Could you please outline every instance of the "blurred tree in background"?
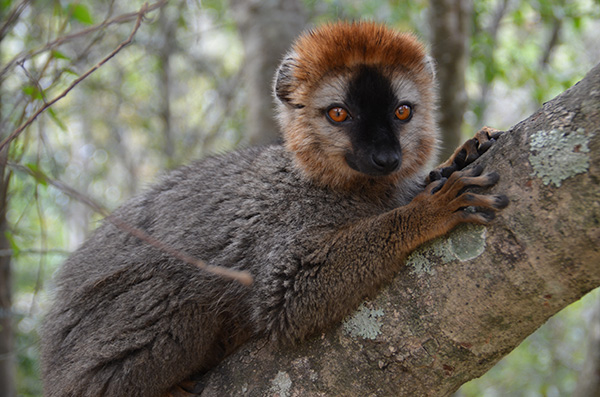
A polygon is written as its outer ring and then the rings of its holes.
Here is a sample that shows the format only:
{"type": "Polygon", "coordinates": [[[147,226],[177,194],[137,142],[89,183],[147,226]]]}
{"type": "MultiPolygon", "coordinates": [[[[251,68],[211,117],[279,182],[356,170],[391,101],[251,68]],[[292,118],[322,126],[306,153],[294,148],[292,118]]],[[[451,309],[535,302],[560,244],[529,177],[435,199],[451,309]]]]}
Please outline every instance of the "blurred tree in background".
{"type": "MultiPolygon", "coordinates": [[[[271,77],[278,60],[301,28],[335,19],[375,19],[402,30],[412,30],[429,42],[440,66],[441,120],[453,120],[443,129],[454,132],[447,142],[450,149],[485,124],[504,130],[577,81],[600,60],[600,3],[596,0],[487,0],[472,2],[461,0],[402,1],[396,0],[271,0],[267,1],[174,0],[153,2],[130,43],[41,115],[0,151],[0,395],[41,396],[37,365],[38,347],[36,330],[52,293],[52,274],[102,218],[85,202],[89,198],[111,210],[167,170],[211,153],[275,139],[270,96],[271,77]],[[444,51],[450,41],[458,50],[444,51]],[[446,23],[450,30],[438,31],[446,23]]],[[[55,98],[129,38],[144,1],[82,0],[0,0],[0,143],[37,111],[55,98]]],[[[484,377],[464,386],[458,393],[465,396],[562,396],[584,389],[576,384],[585,362],[586,342],[595,301],[600,300],[598,290],[551,320],[484,377]]]]}

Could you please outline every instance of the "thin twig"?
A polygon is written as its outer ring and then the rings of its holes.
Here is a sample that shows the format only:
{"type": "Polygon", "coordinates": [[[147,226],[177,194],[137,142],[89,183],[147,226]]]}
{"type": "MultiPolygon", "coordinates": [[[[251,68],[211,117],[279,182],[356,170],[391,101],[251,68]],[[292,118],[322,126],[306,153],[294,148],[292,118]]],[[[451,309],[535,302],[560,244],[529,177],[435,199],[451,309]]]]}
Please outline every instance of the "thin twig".
{"type": "Polygon", "coordinates": [[[44,104],[46,104],[47,100],[45,96],[44,91],[40,84],[38,79],[34,78],[34,77],[28,70],[24,65],[24,63],[19,63],[19,65],[27,77],[37,89],[41,97],[44,104]]]}
{"type": "Polygon", "coordinates": [[[46,249],[42,250],[38,249],[25,249],[16,251],[12,249],[8,248],[9,249],[0,249],[0,257],[11,256],[15,255],[16,252],[20,255],[52,255],[67,256],[71,254],[71,252],[67,250],[55,249],[46,249]]]}
{"type": "MultiPolygon", "coordinates": [[[[210,273],[237,281],[244,285],[251,285],[254,279],[248,271],[238,271],[219,266],[209,265],[202,261],[172,247],[153,237],[142,230],[131,225],[121,219],[114,216],[103,206],[91,198],[76,190],[60,181],[48,177],[44,175],[43,178],[49,184],[57,188],[70,197],[86,205],[98,213],[105,217],[108,222],[112,223],[115,227],[132,235],[158,249],[184,262],[195,266],[210,273]]],[[[40,175],[36,175],[34,171],[26,167],[19,164],[7,163],[9,167],[26,173],[35,177],[40,177],[40,175]]]]}
{"type": "MultiPolygon", "coordinates": [[[[39,185],[36,184],[35,193],[36,207],[40,228],[40,242],[41,250],[43,251],[47,250],[47,233],[46,222],[42,205],[39,195],[39,185]]],[[[32,315],[36,307],[38,294],[42,286],[42,282],[46,260],[46,256],[42,254],[39,258],[39,262],[34,291],[32,295],[31,302],[29,309],[29,315],[32,315]]]]}
{"type": "Polygon", "coordinates": [[[560,39],[560,35],[562,26],[562,19],[556,17],[553,19],[553,23],[551,32],[550,37],[540,60],[540,68],[544,70],[548,68],[549,66],[550,59],[554,50],[559,43],[560,39]]]}
{"type": "Polygon", "coordinates": [[[120,50],[132,42],[133,38],[140,26],[144,16],[148,11],[148,5],[146,2],[137,13],[137,19],[134,27],[128,38],[124,41],[107,56],[85,73],[71,83],[63,92],[53,99],[48,102],[45,102],[26,122],[16,129],[6,138],[0,143],[0,151],[13,140],[18,136],[43,112],[55,103],[64,97],[77,85],[115,56],[120,50]]]}
{"type": "Polygon", "coordinates": [[[19,18],[21,14],[29,4],[32,0],[23,0],[21,3],[17,4],[6,18],[4,23],[0,28],[0,41],[2,41],[7,33],[11,27],[19,18]]]}
{"type": "Polygon", "coordinates": [[[244,285],[250,285],[254,282],[252,277],[247,271],[238,271],[219,266],[210,265],[172,247],[149,235],[140,229],[134,227],[109,213],[105,218],[118,228],[125,231],[141,240],[170,255],[177,259],[219,276],[233,279],[244,285]]]}
{"type": "MultiPolygon", "coordinates": [[[[113,24],[125,23],[140,17],[141,9],[140,11],[123,14],[98,24],[74,33],[60,37],[48,43],[44,46],[32,52],[22,53],[14,58],[4,67],[0,73],[0,78],[14,65],[41,54],[67,42],[87,35],[91,33],[105,28],[113,24]]],[[[168,2],[168,0],[161,0],[149,5],[145,4],[146,7],[144,13],[148,13],[156,9],[160,8],[168,2]]]]}

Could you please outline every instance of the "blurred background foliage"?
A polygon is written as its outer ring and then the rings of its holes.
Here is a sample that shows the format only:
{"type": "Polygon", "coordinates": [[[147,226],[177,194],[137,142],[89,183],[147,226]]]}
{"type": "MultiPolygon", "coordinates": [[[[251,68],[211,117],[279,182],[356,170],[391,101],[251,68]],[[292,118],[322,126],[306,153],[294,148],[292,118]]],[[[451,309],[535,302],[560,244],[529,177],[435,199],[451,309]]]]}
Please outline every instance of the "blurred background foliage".
{"type": "MultiPolygon", "coordinates": [[[[256,96],[250,88],[249,66],[254,57],[269,56],[277,61],[299,28],[341,18],[378,20],[403,30],[412,30],[427,41],[432,35],[429,13],[441,1],[361,0],[270,0],[266,1],[248,0],[171,0],[147,14],[132,43],[87,78],[32,123],[2,151],[1,215],[7,217],[0,238],[2,308],[0,317],[8,320],[0,328],[0,360],[13,380],[18,396],[42,395],[37,364],[39,350],[36,330],[51,295],[52,275],[65,257],[83,241],[102,218],[80,199],[87,196],[110,210],[147,185],[164,171],[206,155],[260,142],[246,133],[256,112],[251,105],[256,96]],[[269,8],[289,11],[298,18],[278,50],[254,51],[249,39],[256,32],[271,26],[258,16],[269,8]]],[[[466,64],[463,72],[467,106],[460,114],[462,141],[484,124],[505,130],[535,111],[539,106],[575,83],[600,60],[600,2],[596,0],[485,0],[473,2],[455,0],[456,7],[467,6],[466,64]]],[[[85,0],[0,0],[0,139],[4,140],[39,108],[62,92],[77,78],[114,50],[131,32],[143,1],[85,0]]],[[[486,375],[463,386],[458,396],[565,396],[574,393],[585,361],[590,325],[600,297],[597,290],[557,315],[486,375]]],[[[268,95],[270,82],[260,81],[268,95]]]]}

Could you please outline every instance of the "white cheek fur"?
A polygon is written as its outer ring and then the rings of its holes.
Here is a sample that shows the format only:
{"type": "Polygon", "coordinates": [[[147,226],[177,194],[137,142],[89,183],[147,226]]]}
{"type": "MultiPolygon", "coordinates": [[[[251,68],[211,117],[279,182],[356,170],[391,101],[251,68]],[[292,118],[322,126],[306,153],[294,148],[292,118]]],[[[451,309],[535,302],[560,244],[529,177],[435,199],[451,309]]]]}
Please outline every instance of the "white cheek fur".
{"type": "Polygon", "coordinates": [[[324,109],[335,103],[343,104],[345,99],[346,89],[349,83],[348,78],[344,76],[336,76],[335,78],[331,78],[321,84],[314,92],[312,96],[313,100],[311,105],[316,109],[324,109]]]}
{"type": "Polygon", "coordinates": [[[417,105],[421,103],[422,99],[419,91],[417,87],[413,81],[406,78],[400,78],[396,77],[398,78],[392,79],[392,88],[399,102],[399,104],[403,102],[407,102],[412,103],[417,105]]]}

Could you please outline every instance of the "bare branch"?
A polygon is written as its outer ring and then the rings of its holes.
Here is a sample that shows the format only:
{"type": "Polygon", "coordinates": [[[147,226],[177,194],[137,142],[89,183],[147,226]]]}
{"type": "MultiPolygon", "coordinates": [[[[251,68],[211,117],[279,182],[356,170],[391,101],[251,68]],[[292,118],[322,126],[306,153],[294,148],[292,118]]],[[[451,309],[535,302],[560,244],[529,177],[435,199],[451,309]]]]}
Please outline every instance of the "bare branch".
{"type": "MultiPolygon", "coordinates": [[[[30,117],[26,122],[16,129],[6,138],[0,143],[0,150],[1,150],[24,131],[39,115],[55,103],[66,96],[73,88],[102,66],[111,59],[123,48],[131,43],[141,24],[142,19],[149,10],[148,4],[146,2],[137,13],[137,19],[134,27],[129,37],[118,46],[113,51],[85,73],[71,83],[63,92],[53,99],[47,102],[30,117]]],[[[165,1],[159,2],[164,4],[165,1]]]]}
{"type": "Polygon", "coordinates": [[[19,65],[27,77],[36,88],[40,94],[45,105],[47,102],[47,100],[45,96],[44,91],[40,84],[38,79],[33,76],[25,66],[24,63],[19,63],[19,65]]]}
{"type": "Polygon", "coordinates": [[[23,62],[40,54],[51,50],[65,43],[103,29],[114,24],[120,24],[129,22],[141,16],[143,18],[146,14],[163,6],[169,1],[167,0],[161,0],[149,5],[145,2],[144,6],[138,11],[120,15],[111,19],[106,20],[101,23],[71,34],[53,40],[37,50],[31,52],[29,51],[22,53],[14,58],[4,67],[0,73],[0,79],[10,69],[16,64],[23,62]]]}
{"type": "Polygon", "coordinates": [[[549,68],[550,59],[554,50],[559,43],[560,39],[560,35],[562,26],[562,19],[558,18],[554,18],[552,26],[552,30],[547,44],[540,60],[539,66],[543,70],[549,68]]]}
{"type": "Polygon", "coordinates": [[[118,228],[125,231],[141,240],[178,259],[189,264],[195,265],[199,268],[220,276],[236,280],[244,285],[251,285],[253,281],[252,275],[245,271],[236,271],[224,267],[209,265],[204,262],[193,257],[183,252],[177,250],[155,238],[149,235],[140,229],[134,227],[114,216],[109,214],[106,219],[118,228]]]}
{"type": "MultiPolygon", "coordinates": [[[[491,43],[486,48],[484,55],[488,60],[489,64],[495,64],[495,49],[498,47],[497,42],[502,20],[508,11],[510,0],[502,0],[497,6],[492,16],[492,21],[488,29],[485,29],[491,40],[491,43]]],[[[491,82],[484,78],[483,78],[479,85],[480,85],[481,94],[477,100],[477,106],[481,109],[478,118],[477,124],[481,125],[483,121],[488,104],[491,91],[491,82]]]]}
{"type": "Polygon", "coordinates": [[[6,18],[5,22],[0,28],[0,41],[2,41],[10,27],[17,21],[21,14],[29,4],[32,0],[24,0],[18,4],[6,18]]]}
{"type": "MultiPolygon", "coordinates": [[[[26,255],[52,255],[67,256],[71,254],[71,252],[66,250],[56,249],[24,249],[22,250],[18,250],[18,254],[21,255],[25,254],[26,255]]],[[[15,250],[11,249],[0,249],[0,257],[11,256],[15,255],[15,250]]]]}

